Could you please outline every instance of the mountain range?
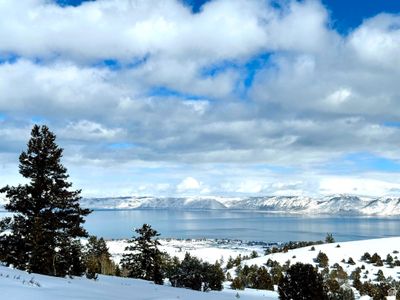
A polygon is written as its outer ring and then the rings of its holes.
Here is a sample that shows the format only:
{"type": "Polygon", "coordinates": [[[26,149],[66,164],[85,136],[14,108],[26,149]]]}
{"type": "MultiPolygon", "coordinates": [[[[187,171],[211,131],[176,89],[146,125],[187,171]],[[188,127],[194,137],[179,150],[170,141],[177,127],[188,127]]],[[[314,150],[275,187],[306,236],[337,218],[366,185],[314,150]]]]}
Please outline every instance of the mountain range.
{"type": "Polygon", "coordinates": [[[86,198],[82,199],[82,205],[94,209],[201,209],[224,210],[254,210],[281,213],[312,214],[320,214],[361,215],[372,215],[383,216],[400,215],[400,197],[365,197],[350,195],[332,195],[328,196],[315,197],[295,196],[274,196],[252,197],[229,197],[207,196],[185,197],[159,197],[143,196],[100,198],[86,198]]]}
{"type": "MultiPolygon", "coordinates": [[[[82,206],[93,209],[182,209],[233,210],[253,210],[280,213],[292,214],[304,214],[315,215],[319,214],[389,216],[400,215],[400,197],[373,197],[349,195],[334,195],[317,197],[295,196],[271,196],[249,197],[231,197],[209,196],[171,197],[138,196],[122,197],[82,198],[81,203],[82,206]]],[[[5,198],[0,197],[0,208],[1,210],[6,202],[5,198]]]]}

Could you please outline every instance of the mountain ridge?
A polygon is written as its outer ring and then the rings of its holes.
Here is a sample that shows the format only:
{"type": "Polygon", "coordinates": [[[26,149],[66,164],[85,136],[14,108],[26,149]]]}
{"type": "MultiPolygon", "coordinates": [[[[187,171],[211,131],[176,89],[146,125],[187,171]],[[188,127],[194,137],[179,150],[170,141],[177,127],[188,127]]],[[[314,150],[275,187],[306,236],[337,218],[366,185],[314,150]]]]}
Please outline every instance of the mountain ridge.
{"type": "MultiPolygon", "coordinates": [[[[171,197],[139,196],[105,197],[89,198],[83,198],[80,204],[84,207],[94,209],[178,209],[182,210],[189,209],[224,210],[249,210],[290,214],[319,215],[350,215],[373,216],[400,216],[400,197],[382,197],[360,196],[344,194],[315,197],[303,196],[259,196],[239,197],[205,196],[171,197]]],[[[0,197],[0,209],[3,209],[7,201],[4,197],[0,197]]]]}
{"type": "Polygon", "coordinates": [[[299,196],[263,196],[241,197],[200,196],[180,197],[163,197],[143,196],[121,197],[87,198],[82,199],[82,205],[89,208],[96,209],[200,209],[223,210],[255,210],[259,211],[314,215],[323,214],[355,215],[388,216],[393,216],[400,215],[400,197],[375,197],[342,194],[338,195],[333,195],[317,197],[299,196]]]}

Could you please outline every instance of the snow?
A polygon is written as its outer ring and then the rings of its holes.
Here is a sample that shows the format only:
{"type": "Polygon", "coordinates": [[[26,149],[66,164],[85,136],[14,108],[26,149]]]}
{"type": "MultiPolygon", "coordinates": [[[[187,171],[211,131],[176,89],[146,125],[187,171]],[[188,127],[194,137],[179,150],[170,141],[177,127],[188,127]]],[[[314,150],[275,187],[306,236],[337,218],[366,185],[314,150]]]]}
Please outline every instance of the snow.
{"type": "Polygon", "coordinates": [[[342,266],[345,271],[349,274],[358,267],[365,266],[365,270],[362,270],[361,275],[361,280],[375,280],[378,270],[382,270],[386,278],[390,276],[394,279],[398,281],[400,280],[400,267],[389,268],[386,264],[381,268],[360,260],[361,256],[367,251],[371,256],[375,253],[381,256],[382,260],[386,259],[387,254],[391,254],[392,258],[396,256],[400,259],[400,253],[398,255],[392,252],[396,250],[400,252],[400,236],[391,238],[373,239],[367,240],[316,245],[314,246],[315,250],[310,252],[311,246],[292,250],[290,250],[286,253],[276,253],[261,257],[245,261],[244,264],[250,265],[254,264],[258,265],[262,265],[266,263],[268,259],[275,260],[282,264],[289,260],[293,265],[297,262],[308,263],[316,265],[314,261],[320,250],[327,255],[329,259],[329,265],[331,266],[336,263],[342,266]],[[355,266],[340,262],[345,258],[346,263],[351,256],[355,263],[355,266]],[[368,278],[362,278],[365,274],[368,278]],[[368,270],[369,275],[364,273],[368,270]],[[340,248],[336,248],[339,243],[340,248]]]}
{"type": "MultiPolygon", "coordinates": [[[[230,256],[235,257],[239,255],[250,255],[252,251],[256,251],[259,255],[263,255],[266,247],[265,245],[250,245],[244,242],[237,240],[238,241],[228,240],[213,240],[205,239],[201,240],[195,239],[187,239],[183,240],[173,239],[159,239],[160,244],[161,242],[160,250],[167,253],[171,256],[176,256],[182,260],[187,252],[194,256],[199,258],[206,262],[213,263],[222,259],[226,263],[230,256]]],[[[115,261],[119,262],[127,245],[127,240],[110,240],[106,242],[110,253],[115,261]]]]}
{"type": "MultiPolygon", "coordinates": [[[[153,283],[141,280],[100,275],[97,281],[76,277],[72,279],[68,278],[59,278],[27,273],[22,271],[0,266],[0,287],[2,299],[21,299],[56,300],[78,299],[87,300],[92,299],[100,300],[112,299],[149,300],[153,299],[164,300],[180,299],[197,300],[205,299],[214,300],[236,299],[236,293],[240,294],[240,299],[251,300],[262,299],[267,300],[278,299],[277,293],[272,291],[252,290],[237,291],[229,289],[229,283],[225,283],[225,289],[220,292],[201,292],[185,289],[154,285],[153,283]]],[[[360,257],[366,252],[372,254],[377,253],[384,259],[389,252],[395,258],[394,250],[400,251],[400,237],[315,245],[315,251],[310,251],[311,247],[300,248],[283,253],[271,254],[242,262],[249,265],[256,264],[260,266],[265,264],[268,259],[276,260],[282,264],[289,260],[292,264],[298,262],[315,264],[314,260],[320,250],[328,255],[330,267],[335,263],[339,263],[349,275],[357,267],[364,265],[366,269],[362,271],[361,277],[363,277],[366,270],[370,271],[366,278],[361,280],[375,279],[377,271],[381,269],[386,277],[390,276],[399,281],[400,267],[389,268],[388,266],[378,267],[360,261],[360,257]],[[357,265],[352,266],[341,262],[343,258],[347,261],[351,256],[357,265]],[[336,248],[339,243],[341,248],[336,248]]],[[[212,262],[222,257],[226,260],[230,256],[249,254],[253,250],[263,251],[262,246],[246,245],[236,241],[225,244],[212,240],[162,240],[162,249],[172,254],[177,254],[181,257],[187,251],[205,260],[212,262]]],[[[107,241],[114,258],[118,258],[126,244],[126,241],[107,241]]],[[[359,299],[369,299],[367,296],[359,299]]]]}
{"type": "Polygon", "coordinates": [[[276,196],[254,197],[227,197],[211,196],[181,197],[177,198],[171,197],[136,197],[96,198],[86,198],[81,201],[83,206],[95,209],[138,209],[142,208],[163,209],[221,209],[260,210],[264,211],[303,214],[339,214],[372,215],[381,216],[400,215],[400,198],[392,197],[380,198],[355,196],[353,195],[332,195],[314,198],[303,196],[276,196]]]}
{"type": "MultiPolygon", "coordinates": [[[[125,300],[170,300],[174,299],[187,300],[235,300],[237,291],[226,289],[220,292],[213,291],[209,292],[202,292],[179,288],[175,288],[168,286],[159,286],[147,281],[134,279],[100,275],[96,281],[78,277],[72,279],[66,278],[59,278],[35,274],[29,274],[25,272],[0,266],[0,281],[1,299],[20,300],[32,299],[39,300],[74,300],[78,299],[85,300],[109,300],[114,299],[125,300]]],[[[245,290],[246,291],[239,291],[240,299],[249,300],[268,300],[277,299],[277,294],[271,291],[267,291],[245,290]]]]}

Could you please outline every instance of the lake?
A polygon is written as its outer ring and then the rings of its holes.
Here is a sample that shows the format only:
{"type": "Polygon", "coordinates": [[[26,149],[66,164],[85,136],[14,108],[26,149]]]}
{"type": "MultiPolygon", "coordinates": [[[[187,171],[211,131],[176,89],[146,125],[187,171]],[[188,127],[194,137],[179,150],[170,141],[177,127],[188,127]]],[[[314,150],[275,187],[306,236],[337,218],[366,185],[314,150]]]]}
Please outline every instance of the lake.
{"type": "MultiPolygon", "coordinates": [[[[328,232],[333,234],[336,241],[343,241],[396,236],[400,236],[400,217],[392,217],[322,216],[287,215],[255,211],[200,210],[163,210],[141,209],[139,210],[96,210],[86,218],[85,228],[92,234],[110,239],[128,238],[132,236],[134,227],[139,227],[144,223],[148,223],[161,234],[162,238],[199,238],[238,239],[251,241],[282,242],[293,240],[323,240],[328,232]]],[[[0,218],[9,214],[0,211],[0,218]]]]}

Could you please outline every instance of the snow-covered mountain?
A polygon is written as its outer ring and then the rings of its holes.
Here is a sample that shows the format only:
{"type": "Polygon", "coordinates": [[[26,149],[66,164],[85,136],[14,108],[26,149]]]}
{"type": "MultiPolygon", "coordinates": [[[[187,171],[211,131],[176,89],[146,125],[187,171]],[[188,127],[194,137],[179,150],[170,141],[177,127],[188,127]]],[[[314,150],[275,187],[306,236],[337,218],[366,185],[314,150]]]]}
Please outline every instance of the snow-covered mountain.
{"type": "Polygon", "coordinates": [[[383,197],[379,198],[355,196],[351,195],[333,195],[317,198],[298,196],[276,196],[254,197],[217,197],[213,196],[205,197],[128,197],[102,198],[84,198],[82,201],[83,206],[95,209],[137,209],[141,208],[156,209],[206,209],[257,210],[275,212],[305,214],[340,214],[363,215],[378,215],[383,216],[396,215],[400,215],[400,198],[393,198],[383,197]]]}

